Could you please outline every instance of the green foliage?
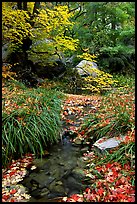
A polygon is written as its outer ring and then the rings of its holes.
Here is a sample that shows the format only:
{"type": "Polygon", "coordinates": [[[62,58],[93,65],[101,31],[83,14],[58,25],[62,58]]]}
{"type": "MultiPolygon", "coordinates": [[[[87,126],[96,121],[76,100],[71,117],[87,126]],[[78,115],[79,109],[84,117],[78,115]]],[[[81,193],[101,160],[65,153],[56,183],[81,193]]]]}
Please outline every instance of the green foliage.
{"type": "Polygon", "coordinates": [[[43,155],[44,148],[48,145],[56,142],[59,138],[60,129],[61,125],[60,120],[61,100],[62,96],[61,96],[60,92],[56,92],[51,90],[47,90],[42,88],[34,89],[25,89],[24,91],[18,83],[18,87],[16,84],[16,89],[13,87],[11,87],[11,92],[8,91],[10,98],[4,98],[3,101],[2,124],[2,144],[3,156],[2,158],[3,164],[7,164],[14,156],[19,157],[24,154],[28,152],[33,152],[36,156],[43,155]]]}
{"type": "Polygon", "coordinates": [[[98,63],[100,67],[106,71],[119,72],[119,71],[124,72],[134,72],[134,63],[132,66],[132,56],[134,56],[135,50],[135,2],[84,2],[80,8],[79,4],[80,9],[79,16],[75,10],[76,21],[73,30],[75,34],[75,37],[79,39],[79,50],[83,51],[88,48],[89,53],[93,54],[99,54],[98,63]]]}
{"type": "Polygon", "coordinates": [[[132,168],[135,164],[135,157],[134,159],[135,151],[135,142],[130,142],[129,144],[125,145],[125,143],[121,143],[120,147],[117,149],[118,148],[113,149],[113,150],[110,154],[107,150],[105,153],[107,154],[105,154],[105,158],[102,160],[97,162],[96,165],[99,165],[104,164],[108,162],[118,162],[122,164],[123,166],[128,162],[132,163],[131,164],[131,166],[132,168]]]}
{"type": "Polygon", "coordinates": [[[121,73],[125,74],[134,73],[135,69],[134,58],[135,53],[135,49],[134,46],[129,46],[129,47],[125,45],[120,44],[113,47],[107,46],[109,47],[104,47],[100,49],[100,54],[99,58],[100,66],[101,67],[104,69],[104,67],[107,68],[108,71],[112,73],[121,73]]]}
{"type": "Polygon", "coordinates": [[[114,80],[118,81],[114,84],[115,87],[115,85],[122,88],[124,87],[128,87],[131,88],[135,87],[135,75],[127,75],[125,76],[120,74],[115,75],[117,74],[113,75],[114,79],[114,80]]]}
{"type": "Polygon", "coordinates": [[[73,25],[73,23],[69,20],[70,18],[73,14],[68,12],[68,7],[66,6],[55,6],[55,7],[51,9],[46,8],[42,9],[39,9],[39,14],[35,16],[34,21],[33,36],[34,34],[35,38],[32,38],[33,42],[33,45],[30,52],[29,53],[29,57],[35,62],[35,58],[45,61],[45,60],[49,61],[49,57],[51,61],[51,56],[56,54],[60,56],[61,58],[61,53],[59,52],[67,52],[67,50],[74,51],[76,50],[78,44],[78,40],[71,37],[67,35],[64,35],[64,31],[70,29],[72,29],[73,25]],[[36,55],[40,52],[43,52],[43,55],[36,55]],[[36,53],[35,55],[34,50],[36,53]]]}
{"type": "Polygon", "coordinates": [[[34,2],[27,2],[27,7],[28,11],[20,10],[16,9],[15,7],[17,3],[11,2],[2,2],[2,26],[3,34],[2,32],[3,44],[9,42],[11,47],[15,49],[21,48],[24,39],[29,37],[33,43],[31,49],[28,51],[29,59],[35,62],[37,61],[45,63],[51,63],[51,65],[55,58],[62,58],[62,51],[66,56],[70,56],[74,54],[76,50],[79,55],[88,51],[89,55],[96,54],[100,54],[98,62],[100,68],[108,72],[118,72],[120,71],[126,73],[134,72],[135,40],[135,2],[40,2],[40,7],[34,15],[33,12],[34,2]]]}
{"type": "Polygon", "coordinates": [[[130,134],[135,129],[134,118],[135,118],[134,113],[134,86],[132,87],[127,85],[127,86],[122,87],[122,90],[118,90],[114,92],[110,92],[107,96],[103,96],[101,103],[99,112],[95,113],[94,115],[90,115],[88,120],[86,119],[83,124],[82,131],[85,130],[85,135],[88,135],[89,137],[93,137],[98,139],[105,136],[106,137],[110,137],[114,136],[125,135],[126,133],[130,134]]]}

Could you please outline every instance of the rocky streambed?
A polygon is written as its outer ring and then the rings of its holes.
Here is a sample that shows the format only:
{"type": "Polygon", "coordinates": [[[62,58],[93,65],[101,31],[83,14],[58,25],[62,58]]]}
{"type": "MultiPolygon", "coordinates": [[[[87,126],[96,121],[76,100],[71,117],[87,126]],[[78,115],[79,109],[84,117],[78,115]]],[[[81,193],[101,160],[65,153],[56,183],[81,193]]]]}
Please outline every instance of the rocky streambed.
{"type": "Polygon", "coordinates": [[[86,182],[85,181],[86,177],[85,176],[84,169],[86,164],[84,160],[83,159],[82,155],[83,149],[81,152],[80,147],[80,145],[74,146],[70,141],[70,137],[66,135],[63,138],[62,142],[53,146],[52,147],[49,151],[49,154],[44,158],[36,159],[32,162],[36,167],[36,169],[30,171],[28,174],[21,183],[25,186],[28,192],[31,196],[31,199],[27,202],[53,202],[57,199],[60,199],[60,197],[69,196],[76,193],[81,193],[87,186],[86,182]]]}
{"type": "Polygon", "coordinates": [[[83,121],[83,115],[85,118],[88,114],[88,111],[94,111],[94,107],[89,99],[85,99],[86,102],[78,98],[78,100],[74,103],[70,100],[68,104],[68,102],[62,107],[64,108],[62,118],[62,126],[64,134],[62,135],[62,139],[59,143],[54,145],[49,149],[48,154],[46,154],[45,158],[35,159],[32,164],[36,166],[36,169],[33,170],[29,169],[29,172],[25,178],[21,182],[22,185],[26,187],[27,192],[32,196],[28,202],[51,202],[58,201],[62,197],[66,196],[68,197],[73,194],[77,194],[82,192],[88,186],[86,174],[83,172],[86,168],[86,162],[83,158],[83,153],[88,151],[88,147],[84,143],[84,147],[80,138],[76,138],[75,142],[70,142],[76,137],[75,133],[83,121]],[[75,134],[70,134],[73,132],[75,134]]]}
{"type": "Polygon", "coordinates": [[[29,172],[25,178],[21,182],[22,185],[25,186],[28,193],[31,197],[28,202],[59,202],[64,197],[69,197],[74,194],[81,194],[86,188],[90,186],[91,179],[87,178],[86,170],[87,168],[87,160],[84,158],[83,153],[87,153],[88,150],[91,151],[91,147],[93,144],[94,149],[103,153],[104,149],[109,149],[119,145],[120,141],[115,138],[108,139],[106,138],[102,138],[95,142],[96,143],[90,141],[90,145],[87,137],[83,140],[78,135],[78,130],[82,123],[83,123],[83,119],[87,119],[89,114],[93,114],[97,111],[98,101],[83,97],[78,97],[76,101],[76,96],[71,96],[63,107],[62,121],[62,125],[63,131],[62,139],[59,143],[54,145],[50,147],[44,158],[36,159],[33,161],[32,165],[35,165],[36,168],[32,171],[29,167],[29,172]]]}

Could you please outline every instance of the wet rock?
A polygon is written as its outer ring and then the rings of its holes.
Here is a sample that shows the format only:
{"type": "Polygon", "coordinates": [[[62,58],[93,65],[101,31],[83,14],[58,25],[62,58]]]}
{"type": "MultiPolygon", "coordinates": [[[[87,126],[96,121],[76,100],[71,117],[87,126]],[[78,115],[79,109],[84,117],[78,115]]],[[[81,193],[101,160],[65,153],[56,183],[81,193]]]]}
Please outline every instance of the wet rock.
{"type": "Polygon", "coordinates": [[[64,184],[60,181],[57,181],[56,184],[58,185],[62,185],[64,184]]]}
{"type": "Polygon", "coordinates": [[[85,160],[84,162],[83,157],[81,157],[77,159],[77,166],[82,169],[84,169],[85,165],[85,160]]]}
{"type": "Polygon", "coordinates": [[[58,196],[60,195],[64,196],[66,194],[65,191],[63,184],[61,181],[57,181],[59,182],[54,182],[49,185],[49,189],[52,193],[53,192],[59,193],[58,196]]]}
{"type": "Polygon", "coordinates": [[[62,162],[59,163],[60,166],[64,166],[64,163],[62,162]]]}
{"type": "MultiPolygon", "coordinates": [[[[35,165],[38,169],[38,170],[42,169],[46,169],[45,166],[46,164],[46,166],[50,166],[50,164],[48,160],[46,159],[36,159],[33,161],[33,165],[35,165]]],[[[47,169],[48,169],[48,168],[47,167],[47,169]]]]}
{"type": "Polygon", "coordinates": [[[73,191],[78,191],[78,192],[82,190],[84,190],[85,186],[80,182],[77,181],[74,177],[70,176],[65,180],[67,181],[63,181],[66,183],[66,187],[70,188],[69,189],[69,193],[73,191]]]}
{"type": "Polygon", "coordinates": [[[59,180],[62,176],[64,172],[64,169],[58,166],[55,168],[53,166],[53,170],[51,170],[52,172],[52,176],[56,179],[54,180],[59,180]]]}
{"type": "Polygon", "coordinates": [[[46,196],[51,192],[46,188],[43,188],[40,193],[40,195],[41,197],[46,196]]]}
{"type": "Polygon", "coordinates": [[[81,168],[77,167],[78,168],[73,169],[72,174],[74,178],[81,181],[85,178],[85,174],[83,170],[81,168]]]}
{"type": "Polygon", "coordinates": [[[46,176],[45,172],[41,172],[41,173],[34,175],[35,174],[31,174],[32,180],[31,178],[30,183],[34,186],[38,185],[36,186],[40,188],[46,187],[55,180],[55,178],[47,175],[46,176]]]}
{"type": "Polygon", "coordinates": [[[69,168],[69,169],[64,170],[64,174],[63,174],[62,178],[66,178],[70,175],[68,174],[71,174],[73,168],[69,168]]]}
{"type": "Polygon", "coordinates": [[[35,189],[37,190],[31,191],[31,196],[33,196],[35,198],[40,198],[41,196],[41,190],[39,189],[35,189]]]}
{"type": "Polygon", "coordinates": [[[26,177],[23,179],[24,180],[20,182],[22,185],[26,187],[28,191],[31,191],[32,190],[32,186],[33,186],[31,182],[31,177],[26,177]]]}
{"type": "MultiPolygon", "coordinates": [[[[38,159],[34,160],[33,165],[37,166],[37,172],[30,172],[28,178],[24,178],[23,185],[27,187],[32,198],[31,198],[30,202],[34,201],[35,202],[41,201],[44,202],[52,202],[51,200],[58,197],[63,196],[67,196],[73,192],[78,193],[82,190],[84,190],[86,186],[82,183],[82,181],[84,177],[84,172],[82,172],[81,168],[83,169],[85,163],[82,159],[80,149],[81,139],[80,141],[79,137],[76,143],[80,145],[75,146],[77,147],[73,146],[72,145],[70,141],[65,144],[66,145],[62,145],[61,142],[59,144],[55,145],[50,149],[49,148],[50,155],[48,158],[38,159]]],[[[68,134],[63,137],[69,139],[68,134]]]]}
{"type": "Polygon", "coordinates": [[[36,186],[32,186],[31,192],[32,191],[33,191],[39,188],[36,186]]]}

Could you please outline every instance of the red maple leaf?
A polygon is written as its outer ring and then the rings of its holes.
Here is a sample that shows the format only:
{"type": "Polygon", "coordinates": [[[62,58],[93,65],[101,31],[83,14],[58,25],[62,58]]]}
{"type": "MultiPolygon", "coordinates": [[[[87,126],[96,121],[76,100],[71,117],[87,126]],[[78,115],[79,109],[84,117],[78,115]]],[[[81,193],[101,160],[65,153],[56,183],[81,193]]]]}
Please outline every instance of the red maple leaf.
{"type": "Polygon", "coordinates": [[[15,194],[17,192],[16,189],[12,189],[10,192],[10,194],[15,194]]]}
{"type": "Polygon", "coordinates": [[[101,187],[102,188],[98,189],[97,193],[101,196],[104,194],[104,189],[101,187]]]}
{"type": "Polygon", "coordinates": [[[113,164],[107,163],[106,166],[108,168],[110,168],[112,165],[113,164]]]}
{"type": "Polygon", "coordinates": [[[2,199],[6,200],[5,201],[9,199],[10,196],[8,195],[4,195],[3,194],[2,199]]]}

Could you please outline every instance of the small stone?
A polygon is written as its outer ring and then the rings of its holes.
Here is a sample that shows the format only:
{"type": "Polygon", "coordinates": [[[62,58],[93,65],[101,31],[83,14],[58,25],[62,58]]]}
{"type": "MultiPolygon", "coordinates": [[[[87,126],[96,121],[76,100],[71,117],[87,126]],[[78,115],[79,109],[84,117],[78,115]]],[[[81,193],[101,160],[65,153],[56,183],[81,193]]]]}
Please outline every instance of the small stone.
{"type": "Polygon", "coordinates": [[[56,184],[58,185],[62,185],[64,184],[60,181],[57,181],[56,184]]]}
{"type": "Polygon", "coordinates": [[[50,192],[47,188],[43,188],[41,191],[40,195],[43,196],[45,196],[49,194],[50,192]]]}
{"type": "Polygon", "coordinates": [[[82,140],[78,138],[77,137],[74,141],[75,144],[77,145],[81,145],[82,144],[82,140]]]}
{"type": "Polygon", "coordinates": [[[87,147],[85,147],[81,149],[82,154],[83,153],[87,152],[89,148],[87,147]]]}
{"type": "Polygon", "coordinates": [[[49,185],[49,189],[52,193],[52,191],[57,193],[61,193],[63,195],[64,194],[65,196],[65,190],[62,184],[64,183],[60,184],[60,185],[55,182],[54,182],[49,185]]]}

